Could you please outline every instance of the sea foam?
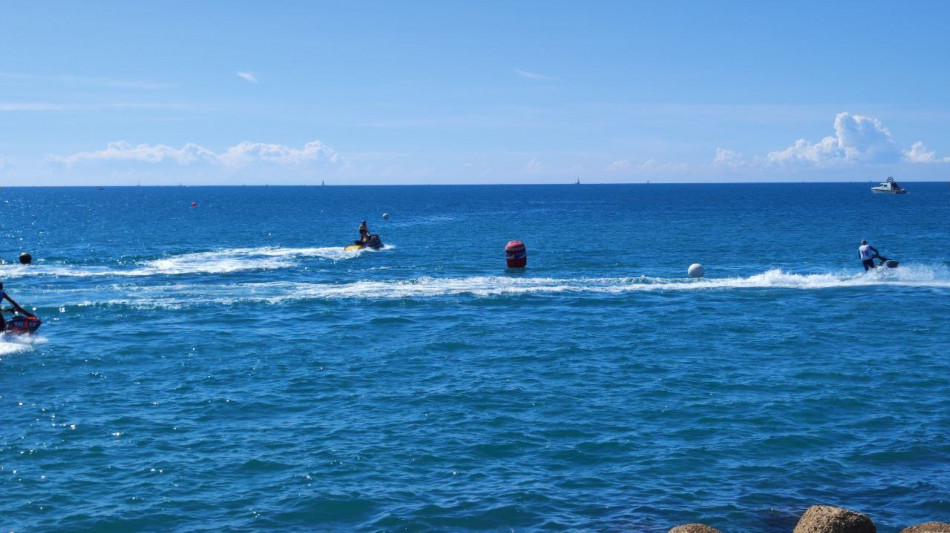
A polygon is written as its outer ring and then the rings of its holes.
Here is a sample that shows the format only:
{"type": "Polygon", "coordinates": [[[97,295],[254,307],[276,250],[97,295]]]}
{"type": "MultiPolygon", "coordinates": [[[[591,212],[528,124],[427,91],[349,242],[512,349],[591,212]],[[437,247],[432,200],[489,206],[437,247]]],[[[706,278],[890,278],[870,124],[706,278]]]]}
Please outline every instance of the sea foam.
{"type": "MultiPolygon", "coordinates": [[[[350,282],[331,282],[283,281],[218,284],[178,283],[141,286],[137,284],[119,285],[112,289],[123,295],[94,303],[140,307],[180,307],[190,305],[230,305],[242,302],[276,304],[284,302],[316,300],[385,300],[449,298],[483,298],[557,295],[561,294],[592,295],[620,295],[645,292],[695,292],[761,290],[825,290],[874,286],[919,287],[950,291],[950,280],[945,269],[912,264],[904,270],[882,271],[857,274],[851,272],[798,274],[775,269],[743,277],[690,279],[642,276],[638,277],[579,277],[575,278],[508,276],[437,277],[423,276],[406,279],[359,280],[350,282]]],[[[86,302],[90,296],[88,291],[82,290],[74,295],[86,302]]]]}

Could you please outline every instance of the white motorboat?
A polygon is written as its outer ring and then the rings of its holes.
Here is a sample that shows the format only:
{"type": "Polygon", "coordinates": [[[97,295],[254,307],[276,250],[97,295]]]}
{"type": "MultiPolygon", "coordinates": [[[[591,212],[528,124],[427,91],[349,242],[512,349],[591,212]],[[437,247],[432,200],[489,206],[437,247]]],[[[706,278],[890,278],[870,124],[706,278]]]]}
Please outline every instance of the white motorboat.
{"type": "Polygon", "coordinates": [[[892,177],[888,177],[887,179],[878,186],[870,188],[873,192],[878,193],[905,194],[907,190],[901,187],[892,177]]]}

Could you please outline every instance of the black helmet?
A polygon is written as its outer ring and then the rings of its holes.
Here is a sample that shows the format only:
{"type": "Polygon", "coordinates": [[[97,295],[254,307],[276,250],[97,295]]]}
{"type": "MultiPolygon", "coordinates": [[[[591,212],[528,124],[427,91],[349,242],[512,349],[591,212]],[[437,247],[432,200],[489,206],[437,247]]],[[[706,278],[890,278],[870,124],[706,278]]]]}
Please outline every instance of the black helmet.
{"type": "Polygon", "coordinates": [[[866,240],[862,240],[861,244],[864,245],[868,244],[866,240]]]}

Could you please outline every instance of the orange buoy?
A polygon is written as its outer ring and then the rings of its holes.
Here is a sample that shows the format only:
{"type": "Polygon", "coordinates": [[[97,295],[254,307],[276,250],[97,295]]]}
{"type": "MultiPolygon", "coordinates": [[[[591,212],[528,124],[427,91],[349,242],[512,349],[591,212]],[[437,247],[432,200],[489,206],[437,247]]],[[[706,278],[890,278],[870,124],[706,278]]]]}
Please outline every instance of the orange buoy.
{"type": "Polygon", "coordinates": [[[526,249],[523,242],[517,240],[508,242],[505,248],[507,267],[510,268],[524,268],[526,265],[526,249]]]}

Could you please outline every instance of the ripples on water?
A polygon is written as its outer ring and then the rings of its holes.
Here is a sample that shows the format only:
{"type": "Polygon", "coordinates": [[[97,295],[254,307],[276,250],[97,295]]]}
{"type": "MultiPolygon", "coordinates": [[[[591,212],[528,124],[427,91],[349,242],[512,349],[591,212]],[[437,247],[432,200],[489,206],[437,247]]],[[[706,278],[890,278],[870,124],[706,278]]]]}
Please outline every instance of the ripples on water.
{"type": "Polygon", "coordinates": [[[4,235],[34,252],[34,266],[0,265],[6,287],[21,303],[35,306],[45,322],[37,338],[0,341],[0,508],[5,529],[56,531],[664,531],[677,524],[700,520],[726,531],[789,531],[808,504],[831,503],[867,513],[883,531],[945,517],[948,510],[950,323],[946,194],[937,187],[915,187],[916,197],[880,199],[854,185],[823,187],[830,208],[805,206],[794,186],[676,187],[397,188],[63,189],[1,191],[10,217],[4,235]],[[898,254],[903,266],[893,272],[863,275],[853,255],[861,237],[898,254]],[[392,212],[392,223],[370,224],[390,246],[380,252],[342,252],[360,219],[392,212]],[[891,201],[897,212],[885,230],[855,226],[865,202],[891,201]],[[529,269],[519,274],[500,269],[505,241],[520,237],[528,243],[529,269]],[[699,260],[707,265],[707,279],[686,280],[686,265],[699,260]],[[604,227],[637,229],[620,245],[604,234],[604,227]],[[777,231],[794,256],[772,253],[777,231]]]}

